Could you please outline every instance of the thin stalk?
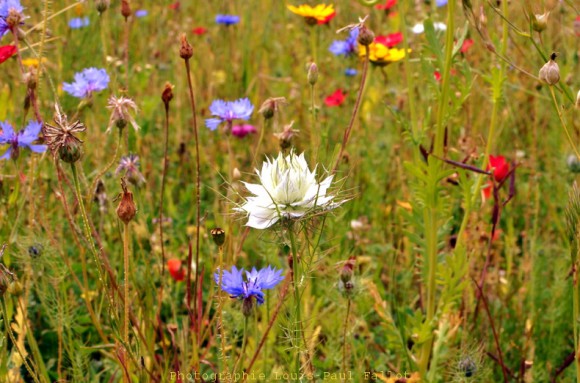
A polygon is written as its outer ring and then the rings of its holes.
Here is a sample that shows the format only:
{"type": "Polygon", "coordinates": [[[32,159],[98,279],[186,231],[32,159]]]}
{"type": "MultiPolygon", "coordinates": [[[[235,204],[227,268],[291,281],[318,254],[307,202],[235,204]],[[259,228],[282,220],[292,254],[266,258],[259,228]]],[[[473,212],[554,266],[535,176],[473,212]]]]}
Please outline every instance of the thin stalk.
{"type": "Polygon", "coordinates": [[[311,120],[310,133],[311,149],[313,160],[315,163],[318,156],[318,151],[320,147],[318,143],[318,133],[316,130],[316,120],[315,97],[315,86],[313,83],[310,87],[311,103],[311,120]]]}
{"type": "Polygon", "coordinates": [[[575,358],[576,369],[577,383],[580,383],[580,359],[579,336],[580,336],[579,332],[580,308],[580,295],[578,279],[578,264],[575,259],[573,266],[573,320],[574,339],[575,351],[575,358]]]}
{"type": "MultiPolygon", "coordinates": [[[[129,344],[129,282],[128,278],[129,272],[129,243],[130,237],[129,224],[128,222],[124,224],[124,236],[123,243],[124,265],[124,333],[123,333],[126,352],[128,352],[129,344]]],[[[127,364],[127,373],[129,372],[129,364],[127,364]]],[[[124,375],[129,383],[129,379],[125,373],[124,375]]]]}
{"type": "Polygon", "coordinates": [[[557,112],[559,119],[564,130],[568,140],[575,154],[580,161],[580,154],[574,143],[574,142],[568,130],[557,102],[553,88],[553,86],[549,86],[550,93],[552,98],[553,104],[557,112]]]}
{"type": "MultiPolygon", "coordinates": [[[[300,343],[301,338],[300,334],[302,330],[301,314],[300,301],[300,295],[298,287],[300,277],[298,261],[296,242],[295,237],[292,225],[288,229],[289,237],[291,245],[292,259],[293,290],[294,292],[295,318],[295,341],[296,345],[300,343]]],[[[296,371],[300,376],[300,352],[296,352],[296,371]]]]}
{"type": "Polygon", "coordinates": [[[164,149],[163,166],[160,195],[159,208],[159,216],[158,221],[162,257],[161,270],[161,283],[159,291],[158,301],[159,305],[158,309],[160,312],[163,293],[166,260],[164,243],[163,230],[163,216],[164,194],[166,180],[166,176],[168,164],[168,142],[169,120],[169,103],[165,103],[165,113],[164,136],[164,149]]]}
{"type": "MultiPolygon", "coordinates": [[[[436,292],[437,288],[436,279],[438,248],[437,233],[439,229],[437,205],[438,185],[433,181],[441,165],[432,158],[429,162],[430,183],[429,187],[431,194],[428,198],[428,202],[424,209],[423,214],[425,222],[425,230],[428,273],[427,278],[426,292],[427,296],[426,323],[430,326],[435,317],[436,309],[436,292]]],[[[445,64],[443,72],[443,79],[442,90],[437,112],[436,129],[434,148],[434,155],[443,157],[445,129],[444,119],[446,115],[450,90],[450,74],[453,61],[455,1],[450,1],[448,5],[446,41],[445,50],[445,64]]],[[[421,347],[418,365],[421,377],[426,377],[434,339],[433,334],[421,347]]]]}
{"type": "Polygon", "coordinates": [[[238,367],[245,353],[246,348],[247,344],[248,332],[247,326],[248,328],[248,316],[245,316],[244,321],[243,339],[242,348],[240,353],[234,366],[232,375],[235,375],[238,367]]]}
{"type": "Polygon", "coordinates": [[[253,158],[252,163],[255,167],[257,157],[259,152],[265,135],[265,131],[271,129],[269,129],[272,125],[272,118],[267,118],[269,119],[264,119],[264,123],[262,129],[261,129],[259,138],[258,143],[255,150],[253,158]]]}
{"type": "Polygon", "coordinates": [[[335,174],[341,161],[343,153],[348,142],[352,128],[353,128],[354,122],[359,111],[366,82],[369,64],[369,50],[368,46],[365,46],[365,57],[363,67],[363,71],[361,77],[361,81],[359,90],[353,111],[348,125],[344,133],[342,144],[337,158],[331,174],[335,174]]]}
{"type": "Polygon", "coordinates": [[[343,349],[342,370],[345,377],[347,374],[347,330],[350,312],[351,306],[351,301],[350,297],[347,301],[347,307],[344,325],[343,336],[343,349]]]}
{"type": "Polygon", "coordinates": [[[92,236],[90,227],[87,215],[85,209],[81,192],[80,185],[76,163],[71,163],[71,167],[75,189],[76,196],[79,206],[83,222],[83,225],[86,239],[89,244],[90,249],[93,254],[99,276],[99,279],[104,288],[105,282],[102,274],[100,261],[99,258],[99,254],[97,250],[92,236]]]}
{"type": "Polygon", "coordinates": [[[93,199],[93,195],[97,187],[98,182],[105,174],[107,172],[116,164],[119,152],[119,149],[121,145],[121,138],[123,129],[119,129],[119,133],[118,135],[117,142],[113,158],[111,160],[97,175],[94,179],[91,185],[87,199],[87,204],[90,212],[93,199]]]}
{"type": "MultiPolygon", "coordinates": [[[[196,108],[190,69],[189,59],[184,59],[186,69],[193,121],[195,145],[196,171],[196,241],[195,264],[195,272],[196,274],[194,292],[195,297],[197,297],[198,282],[199,280],[199,264],[200,242],[200,230],[201,208],[201,198],[200,194],[201,188],[200,162],[199,140],[196,113],[196,108]]],[[[194,301],[194,314],[197,318],[197,310],[196,312],[197,304],[197,298],[194,301]]],[[[198,323],[195,324],[198,335],[199,334],[198,323]]],[[[188,285],[191,283],[190,276],[188,279],[188,285]]]]}
{"type": "Polygon", "coordinates": [[[221,287],[222,283],[223,269],[223,246],[219,246],[218,250],[219,256],[218,255],[219,260],[218,267],[219,272],[218,291],[218,307],[217,311],[218,319],[218,328],[219,332],[220,340],[221,353],[220,358],[224,361],[222,365],[223,370],[227,375],[228,371],[227,356],[226,352],[225,331],[223,325],[223,305],[224,299],[221,287]]]}

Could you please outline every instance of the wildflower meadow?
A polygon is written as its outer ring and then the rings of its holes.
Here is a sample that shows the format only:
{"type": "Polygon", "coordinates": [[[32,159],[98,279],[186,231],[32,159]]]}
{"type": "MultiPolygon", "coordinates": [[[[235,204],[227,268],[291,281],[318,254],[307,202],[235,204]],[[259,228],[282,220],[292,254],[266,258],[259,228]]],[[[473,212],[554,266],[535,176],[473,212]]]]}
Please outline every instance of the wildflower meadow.
{"type": "Polygon", "coordinates": [[[319,3],[308,0],[166,0],[0,0],[0,383],[211,382],[555,383],[580,381],[580,44],[580,2],[573,0],[336,0],[319,3]]]}

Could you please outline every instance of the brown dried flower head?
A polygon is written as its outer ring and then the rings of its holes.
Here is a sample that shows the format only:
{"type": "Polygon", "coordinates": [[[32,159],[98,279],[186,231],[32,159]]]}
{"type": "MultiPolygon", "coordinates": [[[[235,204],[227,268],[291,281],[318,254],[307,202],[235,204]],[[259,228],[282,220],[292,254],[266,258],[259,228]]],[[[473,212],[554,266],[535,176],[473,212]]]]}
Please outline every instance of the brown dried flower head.
{"type": "Polygon", "coordinates": [[[63,161],[70,163],[78,161],[82,154],[82,145],[83,141],[76,137],[75,133],[85,132],[86,126],[78,120],[72,123],[68,123],[68,117],[60,109],[59,105],[55,104],[54,126],[48,123],[44,123],[43,132],[46,143],[54,155],[58,154],[63,161]]]}
{"type": "Polygon", "coordinates": [[[133,194],[128,189],[124,178],[121,178],[121,186],[123,191],[121,200],[118,206],[117,211],[117,215],[121,221],[127,224],[135,217],[137,209],[135,204],[133,200],[133,194]]]}

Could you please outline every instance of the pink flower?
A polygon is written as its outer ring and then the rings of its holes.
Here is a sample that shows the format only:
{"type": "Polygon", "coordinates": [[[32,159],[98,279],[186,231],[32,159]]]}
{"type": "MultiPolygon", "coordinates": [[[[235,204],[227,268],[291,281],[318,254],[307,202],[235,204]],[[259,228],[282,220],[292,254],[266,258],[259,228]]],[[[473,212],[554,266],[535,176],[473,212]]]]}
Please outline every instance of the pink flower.
{"type": "Polygon", "coordinates": [[[460,52],[462,53],[466,53],[469,49],[474,43],[475,42],[471,39],[465,39],[463,42],[461,49],[460,47],[460,52]]]}
{"type": "Polygon", "coordinates": [[[255,127],[251,125],[247,124],[243,124],[245,125],[237,125],[232,127],[231,131],[233,135],[239,138],[243,138],[248,135],[251,134],[255,134],[257,131],[255,127]]]}

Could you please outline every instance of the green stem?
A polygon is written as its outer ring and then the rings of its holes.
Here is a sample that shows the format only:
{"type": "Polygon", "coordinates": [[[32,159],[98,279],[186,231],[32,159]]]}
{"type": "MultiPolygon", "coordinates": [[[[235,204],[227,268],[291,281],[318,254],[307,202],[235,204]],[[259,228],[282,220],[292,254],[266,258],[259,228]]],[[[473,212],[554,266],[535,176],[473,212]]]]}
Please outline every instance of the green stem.
{"type": "MultiPolygon", "coordinates": [[[[291,245],[292,259],[293,290],[294,290],[295,318],[295,344],[297,345],[300,343],[302,327],[300,300],[300,295],[298,287],[300,277],[295,236],[293,229],[293,225],[289,225],[288,229],[288,233],[291,245]]],[[[301,366],[300,359],[300,352],[296,352],[296,372],[300,375],[301,366]]]]}
{"type": "Polygon", "coordinates": [[[248,332],[247,326],[248,328],[248,316],[245,316],[244,321],[243,339],[242,348],[237,360],[234,366],[232,375],[235,375],[238,367],[245,353],[246,348],[247,344],[248,332]]]}
{"type": "Polygon", "coordinates": [[[549,86],[550,93],[553,101],[554,106],[557,112],[559,119],[564,130],[568,140],[575,154],[580,161],[580,154],[574,143],[574,142],[568,130],[565,122],[563,118],[557,102],[553,88],[553,86],[549,86]]]}
{"type": "Polygon", "coordinates": [[[92,236],[87,214],[86,213],[81,192],[80,185],[76,163],[71,163],[71,167],[75,189],[76,196],[79,206],[83,222],[84,231],[86,239],[89,244],[90,249],[93,254],[95,262],[99,276],[99,279],[102,285],[105,286],[105,282],[102,274],[100,261],[99,260],[99,254],[97,250],[92,236]]]}
{"type": "Polygon", "coordinates": [[[347,302],[347,307],[344,326],[343,335],[343,351],[342,368],[343,376],[347,376],[347,362],[346,364],[347,358],[347,329],[351,306],[351,299],[349,298],[347,302]]]}
{"type": "MultiPolygon", "coordinates": [[[[425,230],[427,262],[428,270],[426,292],[427,297],[426,322],[428,326],[432,326],[431,322],[435,319],[436,305],[436,277],[438,248],[437,237],[439,227],[437,210],[438,188],[437,174],[441,163],[431,158],[429,162],[429,185],[427,185],[429,195],[428,200],[423,212],[425,223],[425,230]]],[[[446,41],[445,50],[445,64],[443,72],[443,80],[441,97],[439,101],[434,149],[434,154],[439,157],[443,157],[445,129],[444,121],[447,111],[450,88],[450,74],[453,61],[454,31],[455,1],[450,1],[448,5],[446,41]]],[[[420,359],[418,364],[421,377],[425,377],[428,370],[429,360],[434,339],[433,335],[421,346],[420,359]]]]}
{"type": "Polygon", "coordinates": [[[577,377],[577,383],[580,383],[580,361],[577,357],[580,355],[579,342],[579,332],[580,308],[580,295],[578,279],[578,266],[577,257],[573,257],[573,284],[574,282],[573,291],[573,326],[574,334],[575,356],[576,373],[577,377]]]}
{"type": "Polygon", "coordinates": [[[121,138],[123,129],[119,129],[119,133],[118,135],[116,147],[113,158],[111,160],[98,174],[93,181],[91,185],[87,199],[88,210],[91,211],[91,206],[93,199],[93,195],[97,188],[97,184],[100,179],[112,168],[117,161],[120,145],[121,147],[121,138]]]}

